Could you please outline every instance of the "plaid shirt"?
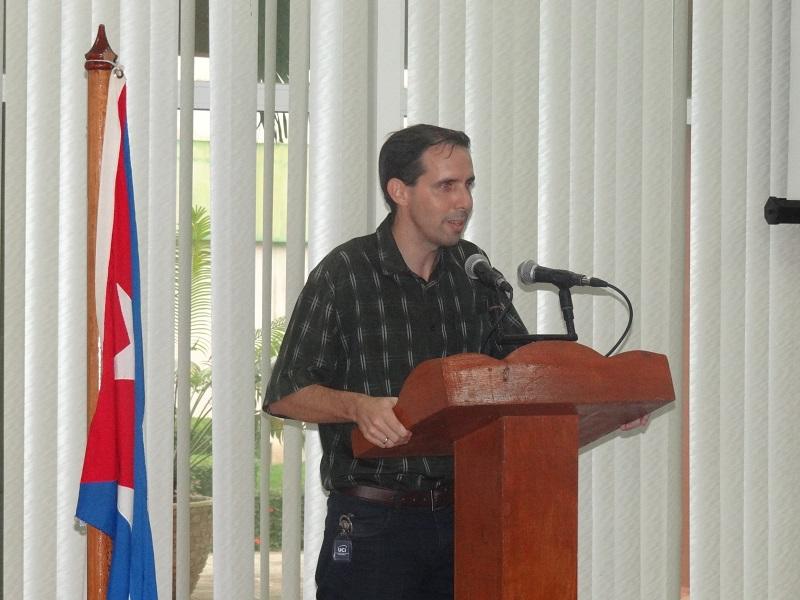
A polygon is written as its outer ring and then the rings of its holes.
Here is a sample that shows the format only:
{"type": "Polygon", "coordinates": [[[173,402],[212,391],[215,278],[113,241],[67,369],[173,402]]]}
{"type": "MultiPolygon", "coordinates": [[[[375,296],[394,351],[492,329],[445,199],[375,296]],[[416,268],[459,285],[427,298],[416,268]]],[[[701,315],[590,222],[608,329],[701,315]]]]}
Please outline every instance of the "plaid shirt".
{"type": "MultiPolygon", "coordinates": [[[[391,233],[392,215],[388,216],[374,234],[351,240],[330,252],[313,270],[296,304],[265,395],[264,407],[312,383],[373,396],[398,396],[407,375],[424,360],[467,352],[480,352],[502,306],[497,292],[465,275],[464,264],[467,257],[482,250],[463,239],[454,247],[442,248],[430,280],[426,282],[408,269],[391,233]]],[[[328,490],[366,483],[399,489],[429,489],[452,480],[452,456],[363,459],[353,458],[350,436],[355,424],[319,424],[323,455],[321,463],[322,483],[328,490]]],[[[513,306],[502,323],[505,333],[527,332],[513,306]]],[[[489,353],[500,357],[501,351],[496,347],[489,353]]]]}

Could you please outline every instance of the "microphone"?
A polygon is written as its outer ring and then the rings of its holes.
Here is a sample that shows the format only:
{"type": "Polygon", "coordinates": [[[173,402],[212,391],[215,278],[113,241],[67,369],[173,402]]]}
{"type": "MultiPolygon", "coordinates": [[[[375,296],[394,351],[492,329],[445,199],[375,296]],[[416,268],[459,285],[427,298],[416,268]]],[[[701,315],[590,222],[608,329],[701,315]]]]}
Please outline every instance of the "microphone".
{"type": "Polygon", "coordinates": [[[560,288],[567,288],[576,286],[606,287],[610,284],[601,279],[572,272],[567,270],[555,269],[540,266],[533,260],[526,260],[519,265],[518,270],[518,278],[520,282],[524,284],[545,283],[550,283],[555,285],[560,288]]]}
{"type": "Polygon", "coordinates": [[[479,253],[475,253],[467,258],[464,265],[465,270],[468,276],[472,279],[477,279],[489,287],[496,288],[509,294],[513,294],[513,288],[507,281],[501,272],[492,267],[488,259],[483,255],[479,253]]]}

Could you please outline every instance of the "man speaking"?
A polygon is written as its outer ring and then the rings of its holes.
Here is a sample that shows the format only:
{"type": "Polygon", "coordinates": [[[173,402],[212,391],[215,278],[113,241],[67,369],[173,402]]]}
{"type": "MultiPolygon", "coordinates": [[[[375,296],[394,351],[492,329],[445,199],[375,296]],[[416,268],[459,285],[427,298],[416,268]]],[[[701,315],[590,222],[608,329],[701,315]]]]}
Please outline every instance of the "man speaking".
{"type": "Polygon", "coordinates": [[[323,486],[330,491],[324,537],[316,573],[318,600],[444,600],[453,598],[453,457],[429,456],[368,459],[354,459],[350,441],[352,429],[356,426],[370,443],[388,448],[406,444],[412,435],[396,417],[393,408],[406,377],[422,361],[467,352],[484,352],[500,358],[504,353],[496,343],[498,327],[507,333],[526,333],[525,327],[504,293],[489,281],[472,278],[465,269],[467,258],[484,252],[462,237],[472,211],[474,178],[469,139],[465,133],[422,123],[391,134],[379,155],[379,182],[391,212],[373,234],[350,240],[332,251],[314,268],[298,298],[265,395],[264,409],[271,414],[318,424],[323,452],[320,469],[323,486]]]}

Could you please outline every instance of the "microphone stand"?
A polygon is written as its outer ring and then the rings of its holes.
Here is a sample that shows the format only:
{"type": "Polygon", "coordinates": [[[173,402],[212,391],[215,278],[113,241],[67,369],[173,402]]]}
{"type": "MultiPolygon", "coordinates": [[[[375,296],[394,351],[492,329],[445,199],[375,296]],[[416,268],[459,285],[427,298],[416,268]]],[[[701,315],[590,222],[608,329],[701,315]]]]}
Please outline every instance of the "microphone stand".
{"type": "Polygon", "coordinates": [[[556,340],[561,341],[577,341],[578,337],[574,327],[574,315],[570,289],[568,286],[559,286],[559,300],[567,332],[566,334],[520,334],[500,335],[497,343],[501,345],[523,345],[531,342],[556,340]]]}

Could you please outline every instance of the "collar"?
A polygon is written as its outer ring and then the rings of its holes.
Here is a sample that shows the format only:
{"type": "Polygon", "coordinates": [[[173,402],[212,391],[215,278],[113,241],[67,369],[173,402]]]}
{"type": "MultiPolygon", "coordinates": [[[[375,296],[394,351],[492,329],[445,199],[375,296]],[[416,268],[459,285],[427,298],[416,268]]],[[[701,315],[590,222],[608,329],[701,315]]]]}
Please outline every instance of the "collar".
{"type": "MultiPolygon", "coordinates": [[[[390,212],[379,226],[376,231],[378,251],[378,257],[382,272],[386,275],[401,274],[410,274],[418,277],[408,267],[397,245],[392,232],[392,226],[394,218],[394,214],[390,212]]],[[[438,257],[431,276],[430,282],[438,279],[443,261],[443,251],[440,247],[438,257]]]]}

